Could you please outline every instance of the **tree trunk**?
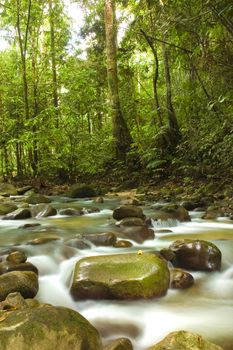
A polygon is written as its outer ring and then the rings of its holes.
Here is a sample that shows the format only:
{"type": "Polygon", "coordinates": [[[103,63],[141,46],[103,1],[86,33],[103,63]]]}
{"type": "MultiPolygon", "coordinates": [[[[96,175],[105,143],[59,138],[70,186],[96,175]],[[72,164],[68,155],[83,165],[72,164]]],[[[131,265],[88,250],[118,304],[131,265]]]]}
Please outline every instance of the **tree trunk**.
{"type": "Polygon", "coordinates": [[[150,47],[154,57],[154,66],[153,83],[153,87],[154,101],[157,114],[158,123],[160,127],[163,125],[162,119],[162,115],[159,101],[157,89],[157,85],[159,76],[159,64],[157,51],[152,39],[141,29],[141,32],[150,47]]]}
{"type": "Polygon", "coordinates": [[[169,126],[172,132],[174,141],[177,141],[174,143],[177,143],[180,137],[179,127],[178,124],[175,111],[173,106],[172,99],[172,92],[171,85],[170,70],[168,54],[166,46],[163,41],[162,45],[162,49],[164,62],[165,84],[166,82],[166,104],[168,119],[169,126]]]}
{"type": "Polygon", "coordinates": [[[132,143],[132,139],[128,128],[123,116],[120,104],[118,83],[117,60],[116,33],[115,5],[115,0],[105,0],[105,21],[106,43],[107,64],[108,82],[111,101],[112,111],[113,134],[114,142],[116,159],[124,161],[126,159],[126,155],[129,150],[132,143]]]}
{"type": "Polygon", "coordinates": [[[54,20],[54,13],[53,4],[52,0],[49,0],[49,12],[50,32],[50,41],[51,51],[52,71],[53,91],[53,105],[55,109],[55,124],[58,129],[59,124],[59,120],[58,105],[59,105],[58,100],[58,92],[57,75],[56,56],[55,51],[56,53],[55,43],[55,39],[54,20]]]}

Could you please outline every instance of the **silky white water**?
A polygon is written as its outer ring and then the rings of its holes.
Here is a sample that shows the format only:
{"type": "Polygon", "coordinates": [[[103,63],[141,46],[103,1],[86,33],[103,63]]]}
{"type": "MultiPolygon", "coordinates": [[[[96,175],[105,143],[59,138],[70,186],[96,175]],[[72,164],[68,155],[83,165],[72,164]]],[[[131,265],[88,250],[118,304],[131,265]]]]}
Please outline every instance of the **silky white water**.
{"type": "MultiPolygon", "coordinates": [[[[78,311],[92,323],[99,330],[104,343],[109,339],[125,336],[131,339],[135,350],[143,350],[157,342],[170,332],[182,329],[199,333],[211,341],[223,346],[224,350],[233,350],[233,243],[232,238],[233,226],[231,222],[220,221],[214,222],[201,220],[198,216],[193,215],[192,222],[181,224],[177,222],[161,223],[154,223],[155,229],[160,227],[169,228],[172,232],[156,234],[156,238],[126,249],[118,249],[111,247],[94,247],[85,251],[63,246],[63,239],[71,237],[80,232],[104,232],[111,220],[113,202],[107,207],[101,206],[102,212],[78,217],[58,217],[35,220],[6,221],[0,220],[0,231],[1,247],[5,248],[18,243],[28,255],[28,260],[39,268],[39,291],[37,297],[39,301],[55,305],[68,307],[78,311]],[[223,256],[221,272],[208,273],[200,272],[192,272],[196,282],[193,287],[186,290],[169,290],[166,296],[158,299],[130,301],[96,301],[90,300],[78,302],[73,301],[69,293],[69,288],[75,263],[83,256],[124,253],[141,249],[147,251],[154,251],[168,246],[177,238],[193,237],[211,240],[219,247],[223,256]],[[62,239],[38,246],[26,245],[27,240],[47,234],[48,229],[53,233],[57,234],[62,239]],[[27,230],[18,228],[21,224],[32,221],[42,223],[42,229],[27,230]]],[[[74,203],[68,203],[72,208],[74,203]]]]}

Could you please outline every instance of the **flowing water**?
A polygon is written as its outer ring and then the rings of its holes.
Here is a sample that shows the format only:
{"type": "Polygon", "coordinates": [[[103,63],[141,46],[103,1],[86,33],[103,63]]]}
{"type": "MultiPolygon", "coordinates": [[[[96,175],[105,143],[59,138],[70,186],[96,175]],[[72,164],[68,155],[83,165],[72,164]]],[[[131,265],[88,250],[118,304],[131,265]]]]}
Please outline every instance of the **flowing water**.
{"type": "MultiPolygon", "coordinates": [[[[0,220],[0,245],[2,249],[18,246],[28,254],[28,260],[39,268],[39,283],[40,287],[37,299],[43,302],[55,305],[69,307],[79,312],[85,317],[99,330],[104,342],[110,339],[123,336],[131,338],[135,350],[143,350],[162,339],[169,332],[182,329],[199,333],[208,339],[220,345],[226,350],[233,350],[233,226],[232,221],[224,219],[217,221],[206,221],[200,219],[200,213],[191,213],[192,221],[187,223],[180,223],[175,221],[154,223],[154,228],[169,228],[172,232],[157,234],[155,239],[147,241],[140,245],[135,243],[132,248],[117,249],[112,247],[97,247],[93,246],[87,250],[79,250],[63,245],[64,240],[82,232],[89,233],[106,232],[112,221],[112,209],[118,205],[117,200],[106,199],[104,204],[98,205],[101,211],[94,214],[87,214],[81,217],[64,217],[58,216],[42,219],[34,219],[10,221],[0,220]],[[140,249],[144,251],[153,251],[166,247],[177,238],[198,238],[213,241],[221,250],[223,257],[221,272],[208,273],[202,272],[196,272],[192,273],[195,279],[194,286],[186,290],[169,290],[166,296],[158,299],[130,301],[96,301],[90,300],[78,302],[73,301],[69,293],[69,287],[72,275],[72,271],[76,261],[85,256],[105,254],[116,254],[136,251],[140,249]],[[44,237],[48,235],[58,236],[60,240],[41,245],[27,245],[28,241],[38,237],[44,237]],[[42,225],[31,229],[20,228],[24,223],[39,223],[42,225]]],[[[88,207],[92,205],[91,201],[81,201],[71,202],[64,198],[53,198],[56,208],[75,207],[88,207]]],[[[149,215],[152,209],[144,207],[144,212],[149,215]]]]}

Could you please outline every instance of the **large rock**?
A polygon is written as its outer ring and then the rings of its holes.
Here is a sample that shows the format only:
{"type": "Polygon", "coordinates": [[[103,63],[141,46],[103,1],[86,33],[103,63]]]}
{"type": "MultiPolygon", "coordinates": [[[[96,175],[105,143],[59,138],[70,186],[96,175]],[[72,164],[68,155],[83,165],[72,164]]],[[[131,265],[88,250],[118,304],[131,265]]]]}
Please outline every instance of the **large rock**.
{"type": "Polygon", "coordinates": [[[168,335],[160,342],[149,348],[148,350],[223,350],[222,348],[204,339],[198,334],[196,334],[185,331],[181,330],[183,331],[179,331],[173,332],[168,335]]]}
{"type": "Polygon", "coordinates": [[[0,206],[0,215],[5,215],[14,211],[17,209],[17,205],[16,205],[12,203],[1,203],[0,206]]]}
{"type": "Polygon", "coordinates": [[[4,300],[7,296],[9,293],[18,292],[25,298],[32,298],[37,294],[39,286],[38,285],[38,277],[34,272],[28,271],[12,271],[14,272],[9,272],[4,274],[0,276],[0,301],[4,300]]]}
{"type": "Polygon", "coordinates": [[[52,201],[49,198],[43,195],[39,194],[31,194],[25,201],[30,204],[34,204],[34,205],[36,204],[45,203],[49,203],[52,201]]]}
{"type": "Polygon", "coordinates": [[[5,319],[0,324],[0,350],[50,350],[54,349],[65,350],[69,349],[80,350],[102,350],[101,340],[97,331],[85,318],[75,311],[62,307],[55,307],[48,305],[41,305],[38,307],[21,309],[13,312],[8,312],[5,319]]]}
{"type": "Polygon", "coordinates": [[[164,206],[158,211],[154,214],[152,216],[153,219],[156,220],[166,221],[169,220],[177,220],[181,222],[190,221],[191,219],[187,210],[183,207],[179,205],[174,204],[170,204],[165,206],[164,206]]]}
{"type": "Polygon", "coordinates": [[[71,186],[67,193],[67,196],[71,198],[82,198],[95,197],[96,195],[96,194],[95,190],[91,187],[87,185],[83,184],[76,184],[72,186],[71,186]]]}
{"type": "Polygon", "coordinates": [[[15,186],[11,184],[7,183],[0,183],[0,194],[2,194],[7,196],[14,195],[12,196],[17,195],[17,190],[15,186]]]}
{"type": "Polygon", "coordinates": [[[217,246],[210,242],[202,240],[197,240],[185,239],[183,240],[179,240],[172,243],[169,248],[175,253],[175,258],[171,261],[175,266],[193,270],[207,271],[211,271],[220,270],[221,266],[221,251],[217,247],[217,246]]]}
{"type": "Polygon", "coordinates": [[[26,219],[31,217],[31,214],[30,209],[26,208],[20,208],[10,213],[3,217],[4,220],[15,220],[26,219]]]}
{"type": "Polygon", "coordinates": [[[121,220],[125,218],[132,217],[144,219],[145,217],[141,208],[133,205],[123,205],[121,206],[116,208],[113,212],[113,218],[117,220],[121,220]]]}
{"type": "Polygon", "coordinates": [[[122,254],[102,256],[97,256],[84,258],[78,261],[75,268],[71,290],[71,294],[76,300],[81,299],[123,299],[144,298],[159,297],[166,294],[169,284],[169,278],[170,274],[166,262],[157,255],[148,253],[138,254],[135,253],[131,254],[122,254]]]}
{"type": "Polygon", "coordinates": [[[35,205],[30,208],[32,218],[33,217],[41,218],[45,217],[54,216],[57,214],[57,210],[54,208],[49,204],[39,204],[35,205]]]}
{"type": "Polygon", "coordinates": [[[38,274],[38,270],[36,266],[35,266],[29,262],[20,263],[16,263],[8,261],[4,261],[0,263],[0,275],[4,274],[8,272],[15,271],[31,271],[36,273],[37,274],[38,274]]]}

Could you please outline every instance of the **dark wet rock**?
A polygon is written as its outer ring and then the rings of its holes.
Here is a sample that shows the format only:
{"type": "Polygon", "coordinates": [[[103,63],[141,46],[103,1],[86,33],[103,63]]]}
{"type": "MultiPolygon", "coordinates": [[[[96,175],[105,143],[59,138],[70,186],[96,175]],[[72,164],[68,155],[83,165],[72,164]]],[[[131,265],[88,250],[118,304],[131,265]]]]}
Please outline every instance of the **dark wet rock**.
{"type": "Polygon", "coordinates": [[[108,232],[106,233],[88,234],[82,234],[82,236],[81,237],[89,241],[96,246],[112,246],[115,244],[116,240],[116,236],[114,233],[108,232]]]}
{"type": "Polygon", "coordinates": [[[182,330],[180,331],[173,332],[167,335],[162,341],[147,349],[148,350],[195,350],[223,350],[222,348],[204,339],[201,335],[182,330]]]}
{"type": "Polygon", "coordinates": [[[161,209],[154,214],[152,215],[152,219],[155,220],[167,221],[168,220],[177,220],[181,222],[190,221],[191,219],[187,210],[183,207],[179,205],[173,204],[168,204],[170,205],[166,205],[161,209]]]}
{"type": "Polygon", "coordinates": [[[38,276],[34,272],[28,271],[13,271],[0,275],[0,301],[4,301],[8,294],[15,292],[19,292],[25,298],[32,298],[37,294],[39,286],[38,283],[38,276]]]}
{"type": "Polygon", "coordinates": [[[21,263],[25,263],[27,259],[27,257],[25,253],[21,251],[13,251],[15,252],[11,252],[7,257],[6,260],[9,262],[17,264],[21,263]]]}
{"type": "Polygon", "coordinates": [[[133,246],[133,245],[130,241],[124,240],[117,240],[119,241],[115,242],[113,246],[116,248],[128,248],[133,246]]]}
{"type": "Polygon", "coordinates": [[[21,349],[26,350],[50,350],[54,349],[65,350],[69,349],[82,350],[86,349],[91,350],[102,350],[102,344],[97,330],[82,316],[77,312],[67,308],[61,307],[54,307],[50,305],[41,305],[38,307],[21,309],[13,312],[9,312],[4,321],[0,323],[0,349],[3,350],[21,349]]]}
{"type": "Polygon", "coordinates": [[[110,343],[104,347],[104,350],[133,350],[133,348],[132,344],[130,340],[126,338],[121,338],[114,340],[110,343]]]}
{"type": "Polygon", "coordinates": [[[68,208],[63,208],[65,209],[60,209],[59,212],[60,215],[73,216],[81,216],[82,214],[81,209],[79,210],[80,209],[68,208]]]}
{"type": "Polygon", "coordinates": [[[185,239],[183,240],[179,240],[172,243],[169,248],[175,253],[175,259],[171,260],[174,266],[183,268],[187,269],[205,271],[211,271],[220,270],[221,266],[221,251],[217,247],[217,246],[210,242],[202,240],[197,240],[185,239]]]}
{"type": "Polygon", "coordinates": [[[138,243],[142,243],[146,240],[149,240],[154,239],[155,235],[154,236],[154,231],[145,226],[131,226],[133,227],[125,226],[121,226],[119,227],[115,226],[111,231],[118,237],[132,240],[138,243]]]}
{"type": "Polygon", "coordinates": [[[205,207],[206,203],[204,201],[190,200],[185,200],[181,202],[180,205],[185,208],[185,209],[189,211],[193,211],[195,209],[199,207],[205,207]]]}
{"type": "Polygon", "coordinates": [[[160,254],[164,259],[168,261],[172,261],[174,259],[176,255],[175,254],[172,250],[167,248],[164,248],[160,250],[160,254]]]}
{"type": "Polygon", "coordinates": [[[125,218],[121,220],[116,223],[117,226],[146,226],[145,221],[140,218],[136,217],[128,217],[126,218],[125,218]]]}
{"type": "Polygon", "coordinates": [[[43,195],[39,194],[33,194],[31,195],[27,198],[25,200],[27,203],[35,205],[37,204],[44,203],[49,203],[52,201],[49,198],[43,195]]]}
{"type": "Polygon", "coordinates": [[[45,217],[54,216],[57,214],[57,210],[54,208],[49,204],[39,204],[35,205],[30,208],[32,218],[33,217],[41,218],[45,217]]]}
{"type": "Polygon", "coordinates": [[[170,274],[165,260],[153,254],[148,253],[138,254],[121,254],[102,256],[87,257],[80,260],[76,263],[71,289],[71,293],[75,300],[84,299],[127,299],[144,298],[159,297],[166,294],[169,284],[170,274]]]}
{"type": "Polygon", "coordinates": [[[32,229],[36,227],[37,229],[39,225],[40,226],[42,225],[38,223],[28,223],[20,226],[19,227],[19,228],[28,229],[32,229]]]}
{"type": "Polygon", "coordinates": [[[45,237],[39,237],[34,239],[27,242],[28,245],[40,245],[60,240],[60,237],[52,235],[49,235],[45,237]]]}
{"type": "Polygon", "coordinates": [[[83,184],[73,184],[75,185],[71,186],[67,193],[67,196],[71,198],[84,198],[95,197],[96,195],[96,193],[94,189],[90,186],[83,184]]]}
{"type": "Polygon", "coordinates": [[[0,203],[0,215],[5,215],[10,213],[16,210],[17,210],[18,206],[13,203],[0,203]]]}
{"type": "Polygon", "coordinates": [[[26,208],[20,208],[10,213],[3,217],[4,220],[17,220],[26,219],[31,217],[31,213],[30,209],[26,208]]]}
{"type": "Polygon", "coordinates": [[[95,203],[99,203],[100,204],[104,203],[104,198],[102,197],[96,197],[93,202],[95,203]]]}
{"type": "Polygon", "coordinates": [[[29,262],[20,263],[16,263],[7,261],[4,261],[0,263],[0,275],[4,274],[8,272],[17,271],[31,271],[37,274],[38,274],[38,270],[36,266],[35,266],[29,262]]]}
{"type": "Polygon", "coordinates": [[[74,238],[70,239],[66,241],[65,240],[65,245],[71,247],[76,248],[82,250],[86,249],[90,249],[91,248],[91,244],[85,240],[81,238],[74,238]]]}
{"type": "Polygon", "coordinates": [[[135,217],[143,219],[145,218],[145,214],[144,216],[142,209],[136,206],[130,205],[124,205],[114,209],[113,214],[113,218],[116,220],[121,220],[125,218],[131,217],[135,217]]]}
{"type": "Polygon", "coordinates": [[[8,295],[4,301],[0,302],[0,310],[5,310],[12,311],[10,310],[23,309],[28,308],[28,304],[19,292],[9,293],[8,295]]]}
{"type": "Polygon", "coordinates": [[[185,289],[191,287],[194,283],[194,279],[192,275],[186,271],[176,268],[171,268],[170,271],[170,288],[175,289],[185,289]]]}

